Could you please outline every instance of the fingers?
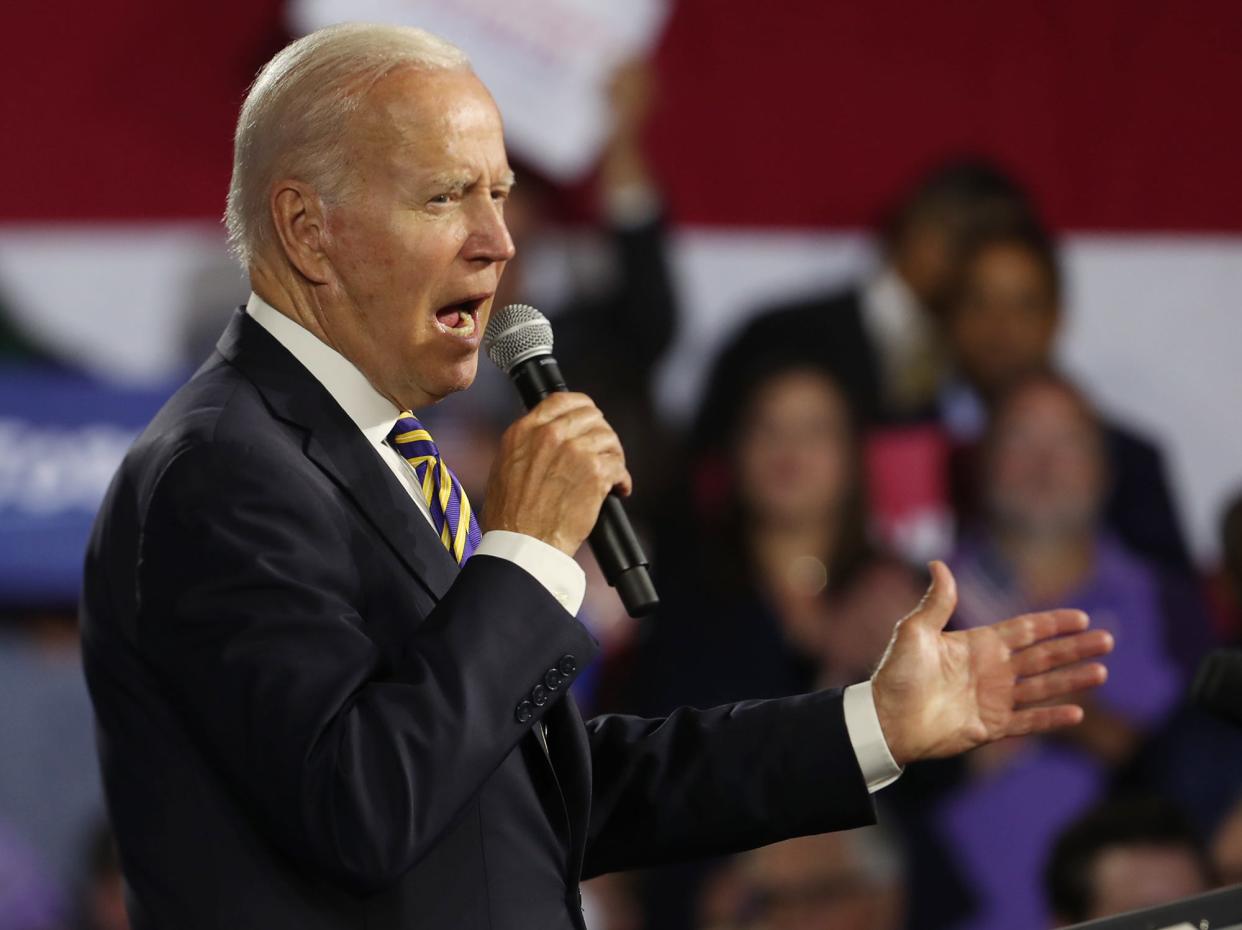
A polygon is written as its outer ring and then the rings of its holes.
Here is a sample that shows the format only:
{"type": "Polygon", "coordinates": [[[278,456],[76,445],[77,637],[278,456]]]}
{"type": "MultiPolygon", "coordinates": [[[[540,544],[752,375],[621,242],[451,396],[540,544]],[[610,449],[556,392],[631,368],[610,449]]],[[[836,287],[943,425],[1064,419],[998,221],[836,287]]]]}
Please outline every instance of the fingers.
{"type": "Polygon", "coordinates": [[[560,393],[551,395],[506,430],[490,477],[484,529],[507,529],[536,537],[572,556],[597,522],[602,500],[611,490],[627,496],[633,487],[619,439],[590,398],[582,394],[560,393]]]}
{"type": "Polygon", "coordinates": [[[622,474],[618,480],[612,484],[613,489],[622,497],[628,497],[632,494],[633,488],[633,480],[628,470],[623,468],[622,474]]]}
{"type": "Polygon", "coordinates": [[[592,457],[591,463],[604,489],[616,490],[623,496],[628,496],[632,490],[632,479],[626,467],[624,452],[617,436],[601,418],[599,422],[582,433],[566,441],[578,453],[592,457]]]}
{"type": "Polygon", "coordinates": [[[602,426],[611,430],[599,409],[587,399],[586,403],[575,403],[559,408],[554,408],[555,412],[546,409],[542,403],[527,415],[528,426],[536,432],[545,434],[554,441],[566,441],[588,431],[602,426]]]}
{"type": "Polygon", "coordinates": [[[595,431],[580,438],[574,443],[579,450],[592,455],[591,464],[600,482],[601,489],[608,491],[615,490],[623,496],[628,496],[632,491],[632,478],[626,467],[623,453],[615,435],[608,431],[595,431]]]}
{"type": "Polygon", "coordinates": [[[941,561],[937,560],[930,563],[929,567],[932,577],[931,584],[918,605],[905,620],[925,625],[937,631],[944,629],[953,613],[957,602],[956,582],[947,565],[941,561]]]}
{"type": "Polygon", "coordinates": [[[1027,614],[998,623],[993,627],[1005,644],[1013,651],[1024,649],[1037,642],[1056,636],[1080,632],[1088,627],[1089,619],[1084,612],[1077,610],[1055,610],[1038,613],[1027,614]]]}
{"type": "Polygon", "coordinates": [[[1019,681],[1014,690],[1014,701],[1016,705],[1026,705],[1057,700],[1071,694],[1103,684],[1108,679],[1106,666],[1093,662],[1060,668],[1019,681]]]}
{"type": "Polygon", "coordinates": [[[632,491],[632,478],[625,466],[625,455],[619,439],[600,411],[587,395],[569,392],[563,392],[548,396],[526,415],[523,427],[538,436],[545,449],[561,455],[567,445],[577,453],[594,457],[592,465],[603,487],[627,497],[632,491]]]}
{"type": "Polygon", "coordinates": [[[1056,668],[1107,654],[1112,650],[1114,642],[1111,634],[1106,631],[1096,630],[1056,638],[1030,646],[1014,654],[1012,661],[1013,671],[1020,677],[1036,676],[1056,668]]]}
{"type": "Polygon", "coordinates": [[[1071,704],[1031,708],[1015,712],[1005,732],[1005,736],[1023,736],[1037,734],[1076,725],[1083,720],[1083,711],[1081,707],[1071,704]]]}
{"type": "Polygon", "coordinates": [[[572,427],[566,427],[561,436],[561,442],[570,443],[578,450],[593,453],[608,453],[623,457],[623,451],[619,439],[611,428],[601,419],[595,422],[582,424],[572,427]]]}
{"type": "Polygon", "coordinates": [[[534,429],[552,444],[561,444],[580,439],[584,439],[582,446],[590,451],[612,451],[622,454],[620,441],[602,413],[586,395],[574,394],[558,394],[549,396],[526,416],[527,426],[534,429]],[[569,398],[565,402],[558,404],[551,403],[557,397],[569,398]]]}
{"type": "Polygon", "coordinates": [[[578,392],[558,392],[550,394],[546,397],[527,414],[527,418],[535,425],[542,425],[575,410],[582,409],[598,409],[589,396],[578,392]]]}

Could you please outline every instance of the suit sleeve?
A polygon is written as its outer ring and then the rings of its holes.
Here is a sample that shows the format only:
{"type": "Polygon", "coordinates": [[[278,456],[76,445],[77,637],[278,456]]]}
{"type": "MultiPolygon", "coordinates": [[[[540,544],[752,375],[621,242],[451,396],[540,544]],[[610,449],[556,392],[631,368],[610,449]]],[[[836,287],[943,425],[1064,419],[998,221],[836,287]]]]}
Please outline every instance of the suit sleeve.
{"type": "Polygon", "coordinates": [[[546,708],[528,706],[529,719],[514,719],[518,702],[567,654],[582,668],[598,649],[590,636],[531,575],[506,560],[481,555],[468,562],[447,594],[425,618],[411,617],[407,641],[381,651],[365,633],[366,602],[346,539],[358,530],[339,502],[298,472],[250,449],[211,444],[184,452],[166,469],[152,493],[140,546],[138,647],[163,679],[189,729],[277,846],[362,893],[393,883],[430,848],[546,708]]]}
{"type": "Polygon", "coordinates": [[[1162,564],[1179,571],[1190,571],[1193,564],[1182,528],[1163,456],[1156,444],[1113,425],[1105,433],[1112,461],[1113,485],[1106,506],[1106,518],[1132,549],[1162,564]]]}
{"type": "Polygon", "coordinates": [[[652,371],[674,341],[678,324],[678,306],[667,257],[666,231],[662,219],[655,219],[634,227],[616,229],[614,235],[621,271],[620,289],[609,309],[609,331],[626,336],[636,372],[648,381],[652,371]]]}
{"type": "Polygon", "coordinates": [[[701,711],[683,707],[662,720],[613,715],[599,717],[587,722],[593,769],[592,808],[584,866],[585,876],[749,849],[794,837],[874,824],[876,813],[846,730],[841,691],[828,691],[786,698],[732,704],[701,711]]]}

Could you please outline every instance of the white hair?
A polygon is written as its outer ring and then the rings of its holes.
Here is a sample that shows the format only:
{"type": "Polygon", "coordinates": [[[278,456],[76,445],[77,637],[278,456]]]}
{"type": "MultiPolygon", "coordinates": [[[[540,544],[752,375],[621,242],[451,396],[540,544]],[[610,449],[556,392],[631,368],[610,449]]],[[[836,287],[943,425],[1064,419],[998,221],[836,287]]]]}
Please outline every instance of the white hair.
{"type": "Polygon", "coordinates": [[[231,249],[246,267],[273,233],[268,203],[271,184],[280,177],[294,177],[311,184],[328,204],[343,196],[347,180],[347,121],[376,82],[400,67],[411,67],[429,71],[469,69],[469,60],[459,48],[434,35],[418,28],[348,22],[315,31],[285,47],[262,68],[250,88],[241,109],[234,138],[234,158],[225,219],[231,249]]]}

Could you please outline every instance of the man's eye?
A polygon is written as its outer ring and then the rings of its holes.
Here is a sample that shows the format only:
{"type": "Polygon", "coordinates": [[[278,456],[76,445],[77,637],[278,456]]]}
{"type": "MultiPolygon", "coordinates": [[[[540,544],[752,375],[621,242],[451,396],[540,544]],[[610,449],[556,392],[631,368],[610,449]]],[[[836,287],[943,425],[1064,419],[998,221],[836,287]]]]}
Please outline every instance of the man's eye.
{"type": "Polygon", "coordinates": [[[430,200],[430,203],[437,204],[446,204],[451,202],[451,195],[446,193],[433,196],[430,200]]]}

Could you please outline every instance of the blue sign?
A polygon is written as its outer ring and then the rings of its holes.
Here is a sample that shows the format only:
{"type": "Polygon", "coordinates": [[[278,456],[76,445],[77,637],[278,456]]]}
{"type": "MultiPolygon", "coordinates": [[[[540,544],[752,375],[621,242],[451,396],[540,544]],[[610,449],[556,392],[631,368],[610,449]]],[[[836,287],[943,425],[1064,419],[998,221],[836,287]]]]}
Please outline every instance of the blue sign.
{"type": "Polygon", "coordinates": [[[19,366],[0,368],[0,606],[66,606],[76,602],[80,591],[83,556],[92,523],[108,485],[129,446],[177,386],[173,384],[154,389],[121,388],[61,369],[19,366]]]}

